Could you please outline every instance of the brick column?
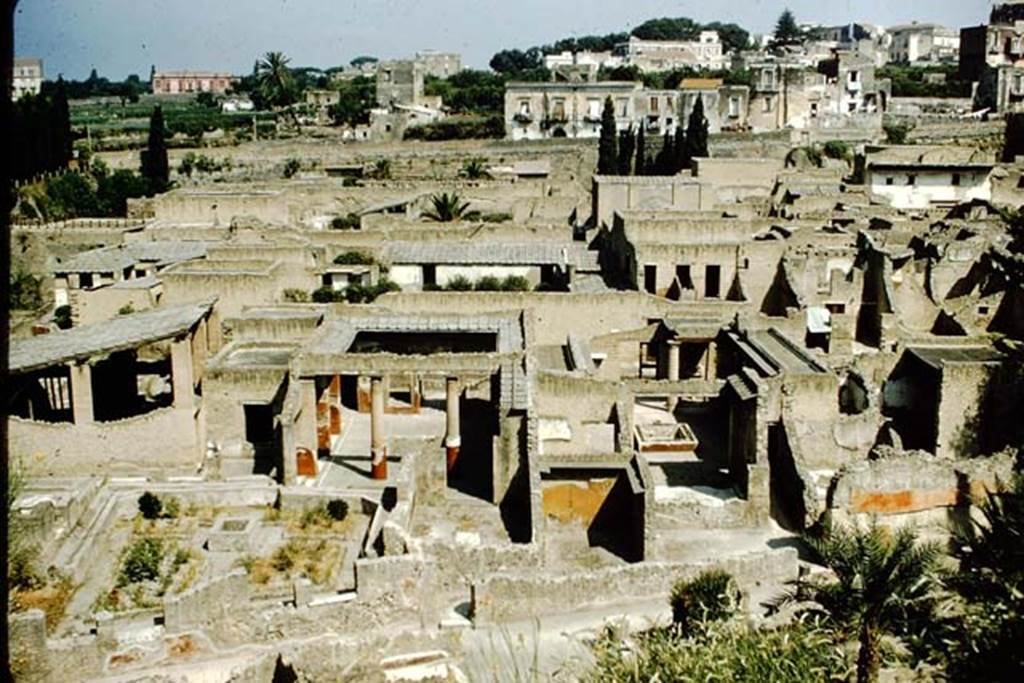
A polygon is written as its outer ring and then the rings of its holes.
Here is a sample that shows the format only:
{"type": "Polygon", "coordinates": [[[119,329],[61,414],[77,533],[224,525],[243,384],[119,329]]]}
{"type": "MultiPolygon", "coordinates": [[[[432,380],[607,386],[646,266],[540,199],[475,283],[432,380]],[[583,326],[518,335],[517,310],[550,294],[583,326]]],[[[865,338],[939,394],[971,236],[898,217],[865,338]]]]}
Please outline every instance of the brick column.
{"type": "Polygon", "coordinates": [[[387,480],[387,439],[384,429],[384,415],[385,395],[382,377],[372,377],[371,382],[371,476],[375,479],[387,480]]]}
{"type": "Polygon", "coordinates": [[[460,390],[458,379],[454,377],[447,377],[446,382],[446,434],[445,439],[447,470],[449,474],[454,468],[458,459],[461,445],[460,418],[460,406],[459,402],[460,390]]]}
{"type": "Polygon", "coordinates": [[[74,424],[87,424],[94,422],[91,379],[91,366],[85,363],[80,364],[69,364],[73,418],[74,424]]]}

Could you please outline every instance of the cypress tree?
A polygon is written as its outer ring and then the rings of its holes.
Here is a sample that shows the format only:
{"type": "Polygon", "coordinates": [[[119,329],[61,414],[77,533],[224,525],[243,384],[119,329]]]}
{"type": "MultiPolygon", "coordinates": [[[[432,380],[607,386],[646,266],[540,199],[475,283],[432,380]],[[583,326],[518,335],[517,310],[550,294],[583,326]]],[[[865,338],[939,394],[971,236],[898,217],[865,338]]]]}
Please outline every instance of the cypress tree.
{"type": "Polygon", "coordinates": [[[647,175],[647,162],[645,150],[646,146],[645,139],[644,126],[641,122],[636,140],[636,160],[634,166],[634,175],[647,175]]]}
{"type": "Polygon", "coordinates": [[[615,175],[618,167],[618,153],[616,125],[614,107],[612,99],[608,96],[605,101],[602,115],[599,146],[598,175],[615,175]]]}
{"type": "Polygon", "coordinates": [[[655,166],[655,173],[658,175],[674,175],[673,164],[673,150],[674,146],[673,139],[670,132],[666,130],[662,142],[662,146],[656,157],[655,166]]]}
{"type": "Polygon", "coordinates": [[[49,104],[49,123],[50,147],[49,152],[50,156],[48,165],[51,170],[57,170],[66,167],[72,156],[72,139],[70,125],[70,116],[65,83],[62,77],[58,77],[52,100],[49,104]]]}
{"type": "Polygon", "coordinates": [[[686,140],[684,128],[681,126],[677,126],[673,148],[673,173],[678,173],[689,167],[689,161],[687,157],[686,140]]]}
{"type": "Polygon", "coordinates": [[[151,188],[155,192],[162,191],[167,185],[169,181],[169,170],[163,118],[161,106],[156,105],[151,116],[149,134],[147,147],[141,153],[141,174],[150,181],[151,188]]]}
{"type": "Polygon", "coordinates": [[[708,147],[708,124],[704,114],[704,109],[701,96],[699,95],[690,114],[688,121],[686,135],[686,155],[688,164],[692,165],[693,158],[709,156],[708,147]]]}
{"type": "Polygon", "coordinates": [[[619,175],[626,176],[631,174],[634,152],[635,154],[636,141],[634,132],[631,125],[627,130],[622,133],[619,141],[618,166],[617,170],[619,175]]]}

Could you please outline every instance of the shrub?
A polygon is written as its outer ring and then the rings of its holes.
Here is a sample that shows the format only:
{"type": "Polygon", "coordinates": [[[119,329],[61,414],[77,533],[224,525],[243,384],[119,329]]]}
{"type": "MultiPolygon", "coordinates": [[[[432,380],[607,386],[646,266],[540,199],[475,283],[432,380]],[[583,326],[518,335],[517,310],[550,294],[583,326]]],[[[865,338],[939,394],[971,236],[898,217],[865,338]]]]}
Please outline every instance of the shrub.
{"type": "Polygon", "coordinates": [[[347,517],[349,510],[349,506],[347,502],[342,499],[331,499],[326,506],[326,510],[331,519],[338,521],[342,521],[347,517]]]}
{"type": "Polygon", "coordinates": [[[596,662],[582,680],[594,682],[614,681],[634,683],[653,681],[760,681],[791,682],[848,680],[849,666],[842,649],[834,644],[828,631],[813,623],[798,622],[774,629],[756,629],[740,623],[713,623],[697,638],[686,638],[675,629],[658,629],[638,635],[629,645],[610,628],[595,643],[596,662]]]}
{"type": "Polygon", "coordinates": [[[135,311],[133,304],[130,302],[123,306],[118,309],[118,315],[129,315],[134,313],[135,311]]]}
{"type": "Polygon", "coordinates": [[[837,140],[831,140],[824,143],[823,148],[824,155],[831,159],[838,159],[843,160],[847,159],[850,153],[849,147],[845,142],[837,140]]]}
{"type": "Polygon", "coordinates": [[[438,141],[459,139],[490,138],[502,138],[506,135],[503,117],[499,116],[493,116],[483,119],[478,118],[466,119],[450,119],[408,128],[403,135],[404,139],[411,139],[429,141],[438,141]]]}
{"type": "Polygon", "coordinates": [[[180,505],[178,499],[170,496],[163,505],[163,517],[170,519],[177,518],[180,514],[180,505]]]}
{"type": "Polygon", "coordinates": [[[513,215],[505,212],[494,212],[490,213],[483,213],[478,217],[481,221],[489,223],[498,223],[510,221],[513,219],[513,215]]]}
{"type": "Polygon", "coordinates": [[[383,158],[377,160],[372,168],[367,172],[367,176],[372,179],[381,180],[386,180],[391,178],[391,162],[387,159],[383,158]]]}
{"type": "Polygon", "coordinates": [[[890,144],[898,145],[907,144],[909,133],[913,130],[914,125],[910,123],[890,123],[884,125],[883,129],[885,133],[887,142],[890,144]]]}
{"type": "Polygon", "coordinates": [[[53,316],[54,323],[61,329],[68,329],[72,327],[71,309],[70,305],[63,305],[55,308],[53,316]]]}
{"type": "Polygon", "coordinates": [[[328,286],[323,286],[312,292],[311,298],[313,302],[320,303],[330,303],[342,300],[342,292],[337,292],[328,286]]]}
{"type": "Polygon", "coordinates": [[[12,272],[10,278],[10,286],[8,298],[10,308],[14,310],[37,310],[43,305],[43,298],[41,290],[42,279],[20,269],[12,272]]]}
{"type": "Polygon", "coordinates": [[[286,302],[297,303],[307,303],[311,301],[311,297],[310,293],[304,290],[296,288],[286,288],[283,292],[283,297],[286,302]]]}
{"type": "Polygon", "coordinates": [[[298,159],[290,158],[285,162],[282,174],[284,178],[292,178],[301,168],[301,163],[298,159]]]}
{"type": "Polygon", "coordinates": [[[678,581],[673,587],[670,598],[674,622],[689,631],[698,623],[710,621],[718,621],[728,618],[736,611],[739,601],[739,592],[731,576],[727,572],[720,570],[710,570],[702,572],[695,579],[678,581]]]}
{"type": "Polygon", "coordinates": [[[489,176],[486,165],[486,161],[481,158],[474,158],[467,161],[462,167],[460,171],[461,176],[471,180],[475,180],[485,178],[489,176]]]}
{"type": "Polygon", "coordinates": [[[117,580],[118,587],[123,587],[131,584],[154,580],[159,577],[161,564],[164,556],[163,542],[157,538],[146,537],[138,540],[127,549],[117,580]]]}
{"type": "Polygon", "coordinates": [[[472,283],[466,276],[458,275],[449,280],[445,288],[450,291],[470,291],[474,288],[472,283]]]}
{"type": "Polygon", "coordinates": [[[154,520],[161,517],[163,510],[163,504],[160,498],[151,492],[145,491],[139,498],[137,502],[139,511],[143,518],[150,520],[154,520]]]}
{"type": "Polygon", "coordinates": [[[348,213],[347,215],[334,217],[331,221],[331,228],[337,230],[359,230],[361,227],[361,221],[359,216],[354,213],[348,213]]]}
{"type": "Polygon", "coordinates": [[[468,218],[467,213],[469,206],[469,202],[462,202],[459,196],[456,192],[444,192],[430,197],[432,208],[422,214],[427,218],[436,222],[451,222],[460,220],[463,218],[468,218]]]}
{"type": "Polygon", "coordinates": [[[303,511],[299,520],[299,527],[304,530],[310,527],[317,526],[330,526],[331,520],[325,507],[323,506],[315,506],[317,507],[308,508],[303,511]]]}
{"type": "Polygon", "coordinates": [[[335,257],[333,261],[335,264],[346,265],[373,264],[375,261],[372,256],[356,251],[349,251],[340,254],[335,257]]]}
{"type": "Polygon", "coordinates": [[[531,287],[529,282],[525,277],[516,275],[512,275],[505,277],[501,284],[501,289],[504,291],[530,291],[531,287]]]}
{"type": "Polygon", "coordinates": [[[476,281],[474,288],[477,291],[497,291],[502,289],[502,280],[494,276],[483,276],[476,281]]]}

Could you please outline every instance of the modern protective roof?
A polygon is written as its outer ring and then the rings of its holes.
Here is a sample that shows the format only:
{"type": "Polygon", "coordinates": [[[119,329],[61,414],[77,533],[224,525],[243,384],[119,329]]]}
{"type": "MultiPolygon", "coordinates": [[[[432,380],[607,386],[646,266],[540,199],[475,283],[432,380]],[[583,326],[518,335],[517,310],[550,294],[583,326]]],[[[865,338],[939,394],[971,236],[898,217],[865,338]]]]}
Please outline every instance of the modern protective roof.
{"type": "Polygon", "coordinates": [[[116,317],[110,320],[20,340],[13,340],[10,347],[10,368],[13,373],[26,372],[72,361],[85,360],[91,357],[139,347],[146,344],[175,337],[188,331],[211,311],[215,300],[211,300],[116,317]]]}
{"type": "Polygon", "coordinates": [[[936,346],[932,347],[908,347],[907,351],[913,354],[930,366],[937,369],[949,364],[962,364],[966,363],[975,364],[1000,363],[1006,358],[994,348],[985,346],[936,346]]]}
{"type": "Polygon", "coordinates": [[[543,242],[533,243],[507,244],[460,241],[418,242],[393,242],[388,245],[386,253],[389,260],[394,263],[441,264],[514,265],[532,265],[578,263],[576,251],[558,243],[543,242]]]}
{"type": "Polygon", "coordinates": [[[914,167],[924,169],[938,167],[967,167],[990,168],[994,166],[994,159],[990,153],[968,147],[944,145],[903,145],[901,146],[890,146],[867,152],[867,163],[869,167],[914,167]]]}
{"type": "Polygon", "coordinates": [[[72,256],[55,266],[55,272],[64,273],[116,272],[133,266],[140,262],[155,263],[159,266],[205,257],[209,246],[207,242],[195,241],[146,241],[89,250],[72,256]]]}

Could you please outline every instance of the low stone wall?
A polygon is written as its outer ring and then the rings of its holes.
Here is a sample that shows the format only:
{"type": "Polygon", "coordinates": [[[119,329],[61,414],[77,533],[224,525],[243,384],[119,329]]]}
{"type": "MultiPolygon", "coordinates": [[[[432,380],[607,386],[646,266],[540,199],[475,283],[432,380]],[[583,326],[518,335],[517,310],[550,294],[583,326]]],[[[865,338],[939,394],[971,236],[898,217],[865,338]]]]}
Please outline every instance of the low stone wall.
{"type": "Polygon", "coordinates": [[[102,475],[153,470],[169,470],[194,473],[201,460],[199,422],[191,409],[164,408],[146,414],[112,422],[96,422],[85,424],[39,422],[12,417],[8,423],[11,454],[22,457],[27,474],[33,475],[102,475]]]}
{"type": "Polygon", "coordinates": [[[844,467],[837,476],[830,498],[830,508],[839,513],[855,517],[859,515],[900,515],[938,509],[965,506],[985,495],[986,491],[996,490],[999,482],[1007,485],[1012,475],[1012,457],[1004,455],[968,460],[957,460],[937,458],[924,453],[898,454],[891,458],[853,463],[844,467]]]}
{"type": "Polygon", "coordinates": [[[667,598],[674,583],[680,579],[693,577],[707,569],[718,568],[730,572],[743,590],[765,581],[783,582],[796,579],[798,573],[796,549],[785,548],[735,556],[714,562],[692,563],[644,563],[556,577],[539,576],[535,573],[518,575],[500,574],[489,577],[474,585],[473,615],[477,624],[497,623],[527,619],[541,615],[608,606],[617,603],[627,603],[646,598],[667,598]]]}
{"type": "Polygon", "coordinates": [[[214,620],[225,618],[231,607],[249,601],[250,585],[247,573],[242,569],[236,569],[225,575],[194,587],[180,595],[164,597],[164,627],[169,632],[175,632],[202,625],[214,620]]]}

